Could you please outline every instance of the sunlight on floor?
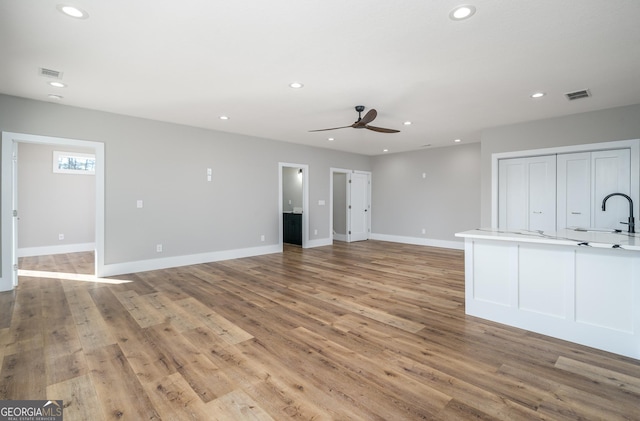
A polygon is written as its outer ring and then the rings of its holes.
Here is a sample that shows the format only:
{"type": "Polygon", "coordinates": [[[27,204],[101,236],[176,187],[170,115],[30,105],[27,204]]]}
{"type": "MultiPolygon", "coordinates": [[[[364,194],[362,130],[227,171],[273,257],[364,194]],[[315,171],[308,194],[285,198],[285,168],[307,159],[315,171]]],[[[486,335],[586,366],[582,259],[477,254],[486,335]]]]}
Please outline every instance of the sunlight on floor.
{"type": "Polygon", "coordinates": [[[94,275],[69,273],[43,271],[27,270],[18,270],[18,276],[31,277],[49,278],[65,280],[69,280],[87,282],[93,282],[111,284],[121,284],[133,282],[134,281],[128,280],[98,278],[94,275]]]}

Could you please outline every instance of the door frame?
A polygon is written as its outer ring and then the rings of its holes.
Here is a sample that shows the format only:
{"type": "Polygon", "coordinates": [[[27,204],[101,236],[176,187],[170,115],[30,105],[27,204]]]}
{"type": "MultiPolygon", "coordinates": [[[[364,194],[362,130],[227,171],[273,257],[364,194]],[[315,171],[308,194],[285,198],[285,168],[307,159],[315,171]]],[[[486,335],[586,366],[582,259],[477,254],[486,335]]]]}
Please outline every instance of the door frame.
{"type": "Polygon", "coordinates": [[[302,190],[303,198],[302,202],[303,206],[302,219],[302,248],[307,248],[309,241],[309,172],[309,164],[302,164],[279,162],[278,167],[278,189],[279,193],[278,198],[278,234],[280,251],[283,250],[283,206],[283,168],[289,168],[302,169],[302,190]]]}
{"type": "MultiPolygon", "coordinates": [[[[347,174],[347,182],[349,182],[351,174],[358,173],[367,175],[368,179],[368,189],[367,194],[369,202],[368,207],[367,225],[368,235],[368,239],[370,239],[371,232],[372,210],[371,206],[372,196],[371,194],[372,190],[372,173],[369,171],[364,171],[330,167],[330,191],[329,195],[330,201],[330,218],[329,222],[330,230],[330,241],[332,244],[334,240],[333,229],[333,224],[334,218],[333,209],[333,181],[335,173],[342,173],[347,174]]],[[[350,216],[348,208],[351,202],[351,190],[349,185],[347,188],[347,208],[345,209],[347,225],[347,242],[351,242],[350,230],[351,224],[350,216]]]]}
{"type": "Polygon", "coordinates": [[[2,267],[0,273],[0,291],[12,290],[18,284],[17,267],[17,240],[15,236],[17,220],[13,212],[17,205],[14,200],[17,196],[17,170],[14,177],[14,153],[17,143],[31,143],[49,145],[79,147],[94,150],[96,158],[95,183],[95,277],[101,277],[104,272],[104,251],[105,203],[104,199],[105,181],[105,162],[104,143],[92,141],[8,132],[2,132],[2,154],[1,161],[2,191],[0,202],[2,222],[1,226],[2,267]]]}

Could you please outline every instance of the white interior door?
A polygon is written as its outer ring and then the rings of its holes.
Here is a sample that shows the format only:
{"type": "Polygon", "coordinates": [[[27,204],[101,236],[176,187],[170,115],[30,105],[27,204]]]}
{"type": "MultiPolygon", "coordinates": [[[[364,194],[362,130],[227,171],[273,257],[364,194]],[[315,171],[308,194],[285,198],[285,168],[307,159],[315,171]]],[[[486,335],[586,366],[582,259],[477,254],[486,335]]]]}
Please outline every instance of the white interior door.
{"type": "Polygon", "coordinates": [[[583,153],[559,154],[557,158],[557,229],[564,229],[568,227],[577,227],[588,228],[592,226],[591,215],[592,206],[591,191],[591,152],[581,152],[583,153]]]}
{"type": "Polygon", "coordinates": [[[370,174],[358,172],[349,173],[348,206],[348,242],[369,240],[370,218],[370,174]]]}

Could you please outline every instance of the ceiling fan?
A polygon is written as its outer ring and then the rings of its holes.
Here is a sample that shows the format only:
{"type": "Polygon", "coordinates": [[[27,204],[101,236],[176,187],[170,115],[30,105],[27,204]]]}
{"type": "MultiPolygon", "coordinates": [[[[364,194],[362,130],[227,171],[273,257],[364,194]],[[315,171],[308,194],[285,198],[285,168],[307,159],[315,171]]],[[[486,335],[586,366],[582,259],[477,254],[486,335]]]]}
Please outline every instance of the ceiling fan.
{"type": "Polygon", "coordinates": [[[364,110],[366,106],[359,105],[354,108],[358,113],[358,120],[351,125],[339,127],[323,129],[314,130],[310,130],[310,132],[314,132],[332,130],[347,128],[352,128],[361,129],[363,128],[378,132],[385,133],[398,133],[399,130],[383,128],[369,125],[368,123],[372,122],[377,116],[377,111],[374,109],[370,109],[363,118],[361,114],[364,110]]]}

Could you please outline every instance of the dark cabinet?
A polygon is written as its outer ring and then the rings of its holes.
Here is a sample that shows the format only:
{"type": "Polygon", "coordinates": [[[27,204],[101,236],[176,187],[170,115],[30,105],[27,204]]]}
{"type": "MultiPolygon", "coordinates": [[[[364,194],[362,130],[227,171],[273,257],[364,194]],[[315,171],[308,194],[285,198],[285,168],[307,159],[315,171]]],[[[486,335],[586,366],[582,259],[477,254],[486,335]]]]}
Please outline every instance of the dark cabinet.
{"type": "Polygon", "coordinates": [[[302,214],[296,213],[283,213],[283,242],[291,244],[302,245],[302,214]]]}

